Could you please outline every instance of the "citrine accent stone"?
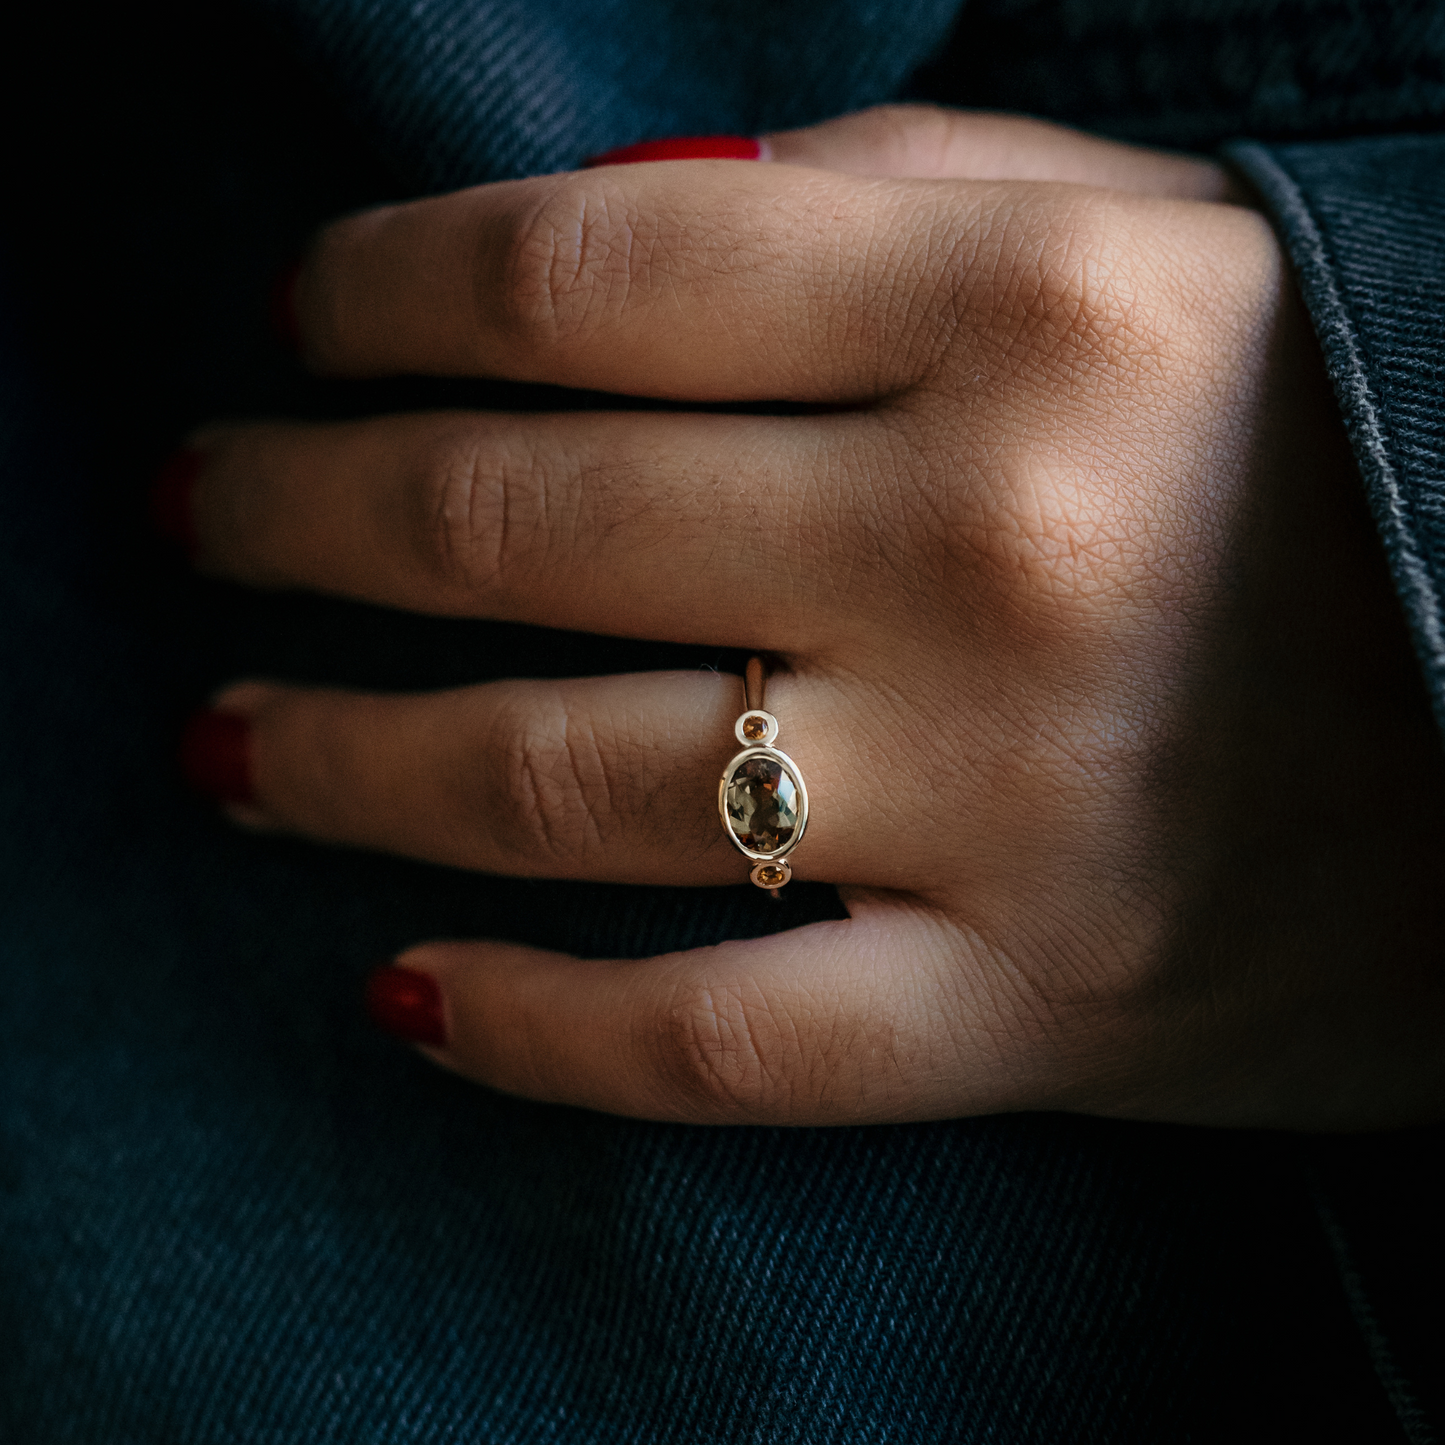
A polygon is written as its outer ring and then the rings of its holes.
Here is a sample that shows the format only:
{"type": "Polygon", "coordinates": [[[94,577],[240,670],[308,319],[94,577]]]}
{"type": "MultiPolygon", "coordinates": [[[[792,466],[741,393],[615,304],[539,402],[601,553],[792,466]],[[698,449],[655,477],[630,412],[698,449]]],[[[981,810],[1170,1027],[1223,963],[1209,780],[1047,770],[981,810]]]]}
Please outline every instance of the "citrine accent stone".
{"type": "Polygon", "coordinates": [[[725,806],[728,825],[742,847],[753,853],[774,853],[786,847],[796,831],[800,804],[798,783],[787,767],[777,757],[755,756],[746,759],[735,768],[728,780],[725,792],[725,806]]]}
{"type": "Polygon", "coordinates": [[[789,880],[789,871],[780,864],[763,864],[757,870],[756,876],[760,885],[767,888],[773,888],[783,886],[789,880]]]}
{"type": "Polygon", "coordinates": [[[767,719],[757,716],[749,716],[744,719],[741,730],[745,738],[751,741],[757,741],[765,737],[768,729],[767,719]]]}

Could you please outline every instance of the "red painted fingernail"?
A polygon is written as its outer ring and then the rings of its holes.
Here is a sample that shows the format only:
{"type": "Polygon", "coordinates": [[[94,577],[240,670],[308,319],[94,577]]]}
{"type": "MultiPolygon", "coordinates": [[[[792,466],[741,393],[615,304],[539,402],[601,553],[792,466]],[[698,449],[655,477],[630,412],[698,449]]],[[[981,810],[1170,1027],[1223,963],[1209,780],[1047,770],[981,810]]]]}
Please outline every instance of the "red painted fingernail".
{"type": "Polygon", "coordinates": [[[433,977],[419,971],[395,965],[385,965],[375,971],[367,982],[365,992],[366,1007],[373,1021],[384,1030],[407,1041],[444,1047],[448,1042],[442,994],[433,977]]]}
{"type": "Polygon", "coordinates": [[[677,137],[640,143],[611,150],[583,162],[586,168],[658,161],[719,158],[726,159],[757,160],[761,153],[760,143],[755,138],[731,135],[700,137],[677,137]]]}
{"type": "Polygon", "coordinates": [[[244,716],[206,708],[194,714],[183,728],[180,751],[180,765],[185,779],[198,791],[222,803],[247,804],[254,802],[251,780],[250,723],[244,716]]]}
{"type": "Polygon", "coordinates": [[[196,483],[204,466],[205,456],[198,449],[187,447],[176,452],[164,465],[153,481],[150,496],[150,514],[154,526],[161,535],[184,549],[188,555],[194,556],[198,549],[193,516],[193,497],[196,483]]]}
{"type": "Polygon", "coordinates": [[[268,307],[270,323],[274,334],[292,350],[299,352],[301,345],[301,338],[297,306],[297,288],[303,264],[298,260],[285,268],[276,278],[271,287],[268,307]]]}

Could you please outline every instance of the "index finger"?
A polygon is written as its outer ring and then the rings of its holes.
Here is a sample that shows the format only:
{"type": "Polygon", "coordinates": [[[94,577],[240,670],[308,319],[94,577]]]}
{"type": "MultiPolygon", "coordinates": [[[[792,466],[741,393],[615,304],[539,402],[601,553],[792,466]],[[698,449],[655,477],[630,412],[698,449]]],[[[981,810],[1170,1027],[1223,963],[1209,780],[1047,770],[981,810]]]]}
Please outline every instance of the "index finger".
{"type": "Polygon", "coordinates": [[[338,222],[322,234],[297,284],[297,315],[306,358],[316,369],[339,375],[421,374],[482,376],[684,400],[857,401],[899,390],[923,374],[936,359],[939,328],[955,324],[955,307],[935,304],[940,288],[951,293],[970,275],[982,242],[997,243],[990,220],[1002,193],[984,187],[940,205],[939,184],[870,179],[721,160],[654,164],[506,182],[370,212],[338,222]]]}
{"type": "Polygon", "coordinates": [[[801,129],[776,133],[765,138],[771,159],[784,164],[823,168],[863,176],[1066,182],[1153,196],[1209,201],[1241,200],[1236,184],[1218,163],[1203,157],[1132,145],[1026,116],[913,103],[882,105],[801,129]]]}

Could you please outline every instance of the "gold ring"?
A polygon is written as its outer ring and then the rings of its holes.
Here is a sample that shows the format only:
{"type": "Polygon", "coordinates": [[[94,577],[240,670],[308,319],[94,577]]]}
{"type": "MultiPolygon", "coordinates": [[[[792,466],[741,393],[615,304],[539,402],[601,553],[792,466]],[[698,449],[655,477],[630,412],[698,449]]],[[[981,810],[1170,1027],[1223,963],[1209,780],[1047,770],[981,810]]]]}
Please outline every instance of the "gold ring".
{"type": "Polygon", "coordinates": [[[754,863],[749,880],[777,897],[780,889],[790,881],[793,872],[786,858],[802,839],[808,818],[808,793],[799,769],[789,756],[773,746],[779,731],[778,720],[763,708],[766,673],[762,659],[753,656],[747,664],[744,683],[744,711],[735,723],[735,735],[744,748],[726,764],[719,787],[719,810],[725,832],[737,848],[754,863]]]}

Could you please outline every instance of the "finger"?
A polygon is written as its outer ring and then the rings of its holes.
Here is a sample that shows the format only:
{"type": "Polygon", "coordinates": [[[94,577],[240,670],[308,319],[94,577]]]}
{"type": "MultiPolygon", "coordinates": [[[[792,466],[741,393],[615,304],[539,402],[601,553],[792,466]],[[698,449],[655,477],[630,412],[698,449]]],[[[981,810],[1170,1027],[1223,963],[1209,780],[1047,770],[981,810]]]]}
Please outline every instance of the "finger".
{"type": "Polygon", "coordinates": [[[1235,184],[1223,168],[1204,158],[1127,145],[1031,118],[921,105],[883,105],[814,126],[765,136],[763,153],[775,162],[874,177],[1068,182],[1153,196],[1205,201],[1237,200],[1235,184]]]}
{"type": "Polygon", "coordinates": [[[961,286],[992,262],[999,197],[990,193],[944,208],[927,188],[737,161],[623,166],[486,186],[351,217],[323,231],[296,284],[297,316],[307,358],[320,371],[351,376],[399,373],[494,376],[666,398],[858,401],[895,391],[929,370],[942,318],[954,312],[935,301],[941,279],[961,286]]]}
{"type": "Polygon", "coordinates": [[[1031,1102],[1004,1015],[978,982],[1002,972],[947,924],[929,912],[893,900],[858,897],[848,921],[820,923],[776,935],[635,961],[583,960],[504,943],[432,943],[407,951],[372,984],[373,1010],[381,1022],[423,1043],[434,1060],[479,1082],[525,1097],[638,1117],[700,1124],[817,1125],[881,1123],[989,1111],[1031,1102]],[[389,1007],[392,996],[409,992],[414,1005],[406,1016],[389,1007]]]}
{"type": "MultiPolygon", "coordinates": [[[[385,695],[246,682],[223,692],[213,705],[222,717],[244,719],[248,795],[235,810],[239,822],[496,874],[634,883],[709,885],[746,882],[750,863],[725,839],[718,811],[718,784],[723,765],[739,749],[732,728],[743,704],[738,678],[705,672],[645,674],[554,682],[510,681],[420,695],[385,695]]],[[[844,831],[836,827],[807,861],[811,876],[837,856],[844,831]]],[[[816,752],[811,739],[825,729],[795,729],[804,760],[816,752]]],[[[789,689],[775,688],[782,707],[790,703],[789,689]]]]}
{"type": "MultiPolygon", "coordinates": [[[[201,564],[210,570],[255,585],[304,587],[434,614],[486,617],[656,639],[806,649],[812,640],[819,611],[833,601],[835,571],[810,564],[823,549],[838,563],[846,554],[848,471],[837,459],[852,417],[782,418],[635,413],[532,416],[441,412],[320,425],[284,423],[210,428],[198,438],[204,464],[192,498],[201,564]]],[[[855,435],[845,445],[855,462],[871,443],[855,435]]]]}

